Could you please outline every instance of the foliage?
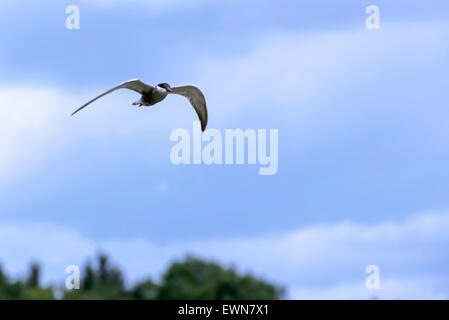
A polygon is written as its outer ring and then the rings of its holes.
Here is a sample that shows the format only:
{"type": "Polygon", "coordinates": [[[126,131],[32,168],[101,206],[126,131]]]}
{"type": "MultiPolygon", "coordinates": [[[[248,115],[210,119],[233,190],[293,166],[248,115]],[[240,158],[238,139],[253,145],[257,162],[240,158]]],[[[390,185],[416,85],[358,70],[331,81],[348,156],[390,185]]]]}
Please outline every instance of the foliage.
{"type": "Polygon", "coordinates": [[[24,282],[20,281],[13,281],[5,274],[0,265],[0,299],[4,300],[7,299],[19,299],[32,300],[30,299],[50,300],[55,298],[54,295],[53,288],[49,287],[39,287],[40,270],[39,265],[35,263],[31,265],[30,272],[28,278],[24,282]]]}
{"type": "MultiPolygon", "coordinates": [[[[173,262],[164,273],[160,283],[154,282],[150,279],[146,279],[129,288],[126,287],[122,271],[115,266],[111,265],[106,255],[99,255],[95,264],[87,263],[81,273],[80,290],[70,290],[63,289],[61,298],[66,299],[134,299],[138,300],[151,299],[274,299],[280,299],[284,293],[283,289],[262,280],[256,279],[251,274],[240,275],[232,268],[223,268],[219,264],[198,259],[190,256],[182,261],[173,262]]],[[[3,271],[0,265],[0,299],[55,299],[55,288],[50,286],[46,287],[40,286],[40,280],[41,270],[39,264],[33,263],[30,267],[29,274],[23,281],[10,279],[3,271]]]]}
{"type": "Polygon", "coordinates": [[[275,299],[279,297],[283,294],[282,290],[265,282],[256,279],[249,275],[238,275],[234,269],[224,269],[216,263],[203,261],[189,256],[184,262],[176,262],[171,265],[165,274],[156,299],[207,299],[212,300],[235,299],[275,299]]]}

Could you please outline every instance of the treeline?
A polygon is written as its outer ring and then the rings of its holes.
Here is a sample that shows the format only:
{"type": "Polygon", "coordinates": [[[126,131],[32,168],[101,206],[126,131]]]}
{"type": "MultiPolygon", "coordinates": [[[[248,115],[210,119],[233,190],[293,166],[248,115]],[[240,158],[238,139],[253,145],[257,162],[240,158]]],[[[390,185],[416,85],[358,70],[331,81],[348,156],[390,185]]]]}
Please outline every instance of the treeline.
{"type": "Polygon", "coordinates": [[[106,255],[99,255],[94,265],[87,263],[81,272],[80,289],[74,290],[65,290],[65,285],[44,287],[40,286],[40,265],[31,263],[29,273],[25,279],[19,280],[13,280],[5,274],[0,266],[0,299],[53,299],[57,298],[66,299],[135,299],[139,300],[148,299],[183,299],[277,299],[282,298],[284,294],[283,288],[277,286],[256,278],[249,274],[240,274],[231,268],[224,268],[214,262],[205,261],[194,257],[188,257],[182,261],[173,262],[164,273],[159,284],[149,278],[130,287],[126,287],[122,271],[118,267],[111,265],[106,255]]]}

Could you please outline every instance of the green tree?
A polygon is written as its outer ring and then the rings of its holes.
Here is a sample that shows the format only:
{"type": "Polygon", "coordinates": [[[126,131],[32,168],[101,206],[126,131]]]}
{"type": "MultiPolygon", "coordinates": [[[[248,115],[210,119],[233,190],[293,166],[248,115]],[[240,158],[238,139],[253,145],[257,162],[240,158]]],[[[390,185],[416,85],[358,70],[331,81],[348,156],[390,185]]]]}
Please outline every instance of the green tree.
{"type": "Polygon", "coordinates": [[[32,263],[30,268],[30,272],[27,281],[26,279],[26,283],[27,287],[31,288],[35,288],[39,287],[40,275],[40,268],[38,264],[36,263],[32,263]]]}
{"type": "Polygon", "coordinates": [[[22,290],[20,295],[20,299],[29,300],[50,300],[54,299],[53,287],[40,287],[40,283],[41,269],[39,263],[31,263],[29,274],[25,283],[22,287],[22,290]]]}
{"type": "Polygon", "coordinates": [[[16,281],[11,281],[6,275],[0,266],[0,299],[12,299],[16,300],[18,299],[35,300],[43,300],[54,299],[53,287],[40,287],[40,267],[37,263],[33,263],[30,269],[29,274],[24,282],[18,280],[16,281]]]}
{"type": "Polygon", "coordinates": [[[129,294],[125,289],[122,272],[114,266],[111,266],[106,255],[99,255],[97,259],[98,261],[98,265],[97,269],[93,268],[89,262],[82,273],[81,286],[80,290],[73,290],[64,293],[64,299],[128,299],[129,294]]]}
{"type": "Polygon", "coordinates": [[[0,298],[1,300],[8,299],[18,299],[20,298],[20,294],[22,290],[22,286],[20,282],[12,283],[9,279],[7,275],[3,272],[3,269],[0,265],[0,298]]]}
{"type": "MultiPolygon", "coordinates": [[[[284,289],[247,274],[241,275],[232,268],[225,268],[214,262],[205,261],[190,256],[183,260],[172,263],[164,274],[160,283],[156,283],[149,279],[144,280],[127,289],[124,283],[124,279],[121,270],[111,264],[105,255],[99,255],[93,266],[89,261],[82,272],[81,286],[79,290],[64,291],[63,299],[155,299],[243,299],[279,299],[284,295],[284,289]]],[[[37,263],[32,263],[28,274],[23,281],[17,280],[13,281],[5,274],[0,265],[0,299],[54,299],[54,287],[42,287],[40,282],[41,270],[37,263]]]]}
{"type": "Polygon", "coordinates": [[[255,278],[249,274],[243,275],[239,275],[233,268],[225,269],[213,262],[208,262],[192,257],[187,257],[184,261],[173,263],[166,272],[161,283],[157,299],[201,299],[205,300],[210,299],[218,300],[229,299],[278,299],[282,297],[284,292],[282,288],[272,285],[264,281],[255,278]]]}
{"type": "Polygon", "coordinates": [[[131,293],[131,298],[137,300],[152,300],[156,298],[158,294],[159,290],[159,286],[150,279],[145,280],[145,281],[138,283],[132,288],[131,293]]]}

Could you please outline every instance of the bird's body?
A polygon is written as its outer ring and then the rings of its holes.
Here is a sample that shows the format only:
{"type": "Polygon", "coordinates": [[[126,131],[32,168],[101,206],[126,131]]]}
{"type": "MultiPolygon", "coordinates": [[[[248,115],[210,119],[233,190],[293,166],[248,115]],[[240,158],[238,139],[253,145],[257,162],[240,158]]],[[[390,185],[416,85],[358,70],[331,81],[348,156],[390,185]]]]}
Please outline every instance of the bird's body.
{"type": "Polygon", "coordinates": [[[156,86],[153,90],[145,92],[142,94],[141,99],[133,103],[133,105],[146,106],[151,106],[156,104],[162,101],[167,97],[168,93],[166,89],[156,86]]]}
{"type": "Polygon", "coordinates": [[[152,106],[164,100],[169,93],[181,95],[189,99],[190,102],[194,108],[201,122],[202,131],[204,131],[207,125],[208,117],[206,102],[203,94],[197,87],[189,85],[171,88],[169,84],[165,83],[158,84],[157,86],[150,86],[137,79],[133,79],[125,82],[107,91],[91,100],[72,113],[72,116],[79,111],[91,103],[107,94],[119,89],[124,88],[132,90],[141,94],[141,99],[131,105],[146,106],[152,106]]]}

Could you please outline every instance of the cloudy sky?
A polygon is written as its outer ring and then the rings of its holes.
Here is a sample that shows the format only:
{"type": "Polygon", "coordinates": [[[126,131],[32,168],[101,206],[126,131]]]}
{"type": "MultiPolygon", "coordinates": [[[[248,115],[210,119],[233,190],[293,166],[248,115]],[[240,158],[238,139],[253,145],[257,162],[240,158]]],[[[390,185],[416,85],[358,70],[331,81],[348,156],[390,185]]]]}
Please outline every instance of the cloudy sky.
{"type": "Polygon", "coordinates": [[[66,265],[82,265],[99,250],[110,254],[114,262],[124,268],[129,284],[148,275],[157,279],[172,260],[183,258],[187,252],[214,260],[287,287],[289,298],[449,298],[449,110],[446,105],[449,98],[449,3],[443,0],[417,1],[358,0],[248,1],[105,1],[0,1],[0,264],[15,276],[23,275],[30,261],[41,261],[47,284],[64,280],[66,265]],[[279,129],[279,168],[276,175],[260,176],[258,165],[173,165],[170,160],[170,132],[179,127],[191,132],[195,113],[182,97],[171,97],[155,108],[137,108],[129,105],[139,97],[132,91],[120,91],[103,98],[72,119],[69,114],[92,97],[127,79],[138,78],[151,84],[167,82],[172,85],[195,84],[205,92],[209,109],[209,129],[279,129]],[[374,3],[380,8],[381,30],[365,29],[366,7],[374,3]],[[380,290],[367,290],[365,269],[369,264],[380,267],[380,290]],[[66,29],[66,6],[74,4],[80,8],[80,30],[66,29]]]}

